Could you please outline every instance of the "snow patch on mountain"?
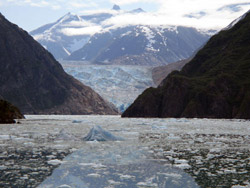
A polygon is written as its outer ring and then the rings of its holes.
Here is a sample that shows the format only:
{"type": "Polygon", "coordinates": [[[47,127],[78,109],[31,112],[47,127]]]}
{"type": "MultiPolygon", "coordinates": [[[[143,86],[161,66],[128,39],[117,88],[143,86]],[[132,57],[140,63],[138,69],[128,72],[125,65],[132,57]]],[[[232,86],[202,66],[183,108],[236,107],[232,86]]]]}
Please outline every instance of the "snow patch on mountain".
{"type": "Polygon", "coordinates": [[[79,49],[85,44],[88,42],[89,38],[83,38],[79,40],[75,39],[73,39],[72,43],[69,44],[68,49],[70,49],[71,52],[75,51],[79,49]]]}
{"type": "Polygon", "coordinates": [[[157,42],[154,40],[155,36],[155,34],[150,28],[150,27],[141,26],[143,34],[144,32],[145,34],[145,35],[148,41],[147,48],[147,50],[151,50],[153,51],[155,50],[152,45],[157,42]]]}
{"type": "Polygon", "coordinates": [[[250,10],[248,11],[244,14],[238,18],[236,19],[225,28],[221,30],[228,30],[232,28],[232,27],[240,21],[245,18],[245,17],[250,11],[250,10]]]}
{"type": "Polygon", "coordinates": [[[201,33],[197,30],[198,29],[178,26],[152,26],[141,25],[137,26],[133,26],[119,27],[115,29],[111,29],[107,28],[101,32],[94,35],[89,39],[88,43],[65,59],[72,61],[80,61],[84,57],[85,61],[89,61],[95,64],[106,64],[137,65],[158,66],[188,58],[201,46],[209,39],[210,35],[201,33]]]}
{"type": "Polygon", "coordinates": [[[133,32],[131,31],[127,31],[127,32],[122,34],[120,37],[123,37],[131,34],[133,32]]]}
{"type": "Polygon", "coordinates": [[[63,47],[63,49],[68,55],[72,55],[71,54],[67,49],[63,47]]]}

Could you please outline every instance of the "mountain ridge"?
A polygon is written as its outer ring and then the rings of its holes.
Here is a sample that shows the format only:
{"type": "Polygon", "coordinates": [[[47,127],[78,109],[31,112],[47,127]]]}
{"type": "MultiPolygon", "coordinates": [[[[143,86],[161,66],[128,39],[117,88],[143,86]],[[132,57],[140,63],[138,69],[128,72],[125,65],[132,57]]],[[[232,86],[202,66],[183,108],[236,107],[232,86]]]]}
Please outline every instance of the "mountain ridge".
{"type": "Polygon", "coordinates": [[[0,69],[1,73],[0,78],[0,94],[3,98],[19,108],[23,114],[94,114],[117,114],[117,111],[113,109],[96,93],[90,88],[84,85],[69,75],[65,73],[61,65],[55,60],[53,56],[36,41],[25,31],[20,28],[16,25],[11,23],[0,13],[0,69]]]}
{"type": "MultiPolygon", "coordinates": [[[[130,11],[116,10],[110,10],[110,12],[103,12],[90,14],[79,16],[71,13],[65,15],[57,20],[56,22],[42,26],[37,29],[30,32],[31,35],[48,50],[53,54],[56,59],[66,59],[73,53],[87,45],[91,38],[101,35],[107,35],[107,33],[111,33],[113,35],[117,35],[113,33],[123,32],[121,30],[127,30],[131,27],[133,32],[134,28],[139,28],[143,26],[147,31],[151,30],[156,37],[157,34],[157,38],[154,40],[164,41],[167,36],[171,44],[172,39],[174,43],[178,43],[178,40],[172,38],[174,37],[174,33],[170,34],[166,36],[162,36],[161,30],[163,30],[167,27],[171,28],[178,27],[176,26],[166,26],[160,25],[156,26],[160,29],[152,29],[153,26],[145,25],[120,25],[120,23],[112,24],[109,23],[109,20],[126,14],[135,15],[139,15],[145,13],[144,9],[139,8],[130,11]],[[64,19],[63,23],[59,22],[64,19]],[[67,18],[70,17],[71,19],[67,18]]],[[[190,29],[189,30],[183,31],[179,34],[180,38],[183,39],[183,34],[190,35],[190,31],[194,35],[191,41],[187,41],[192,49],[192,40],[197,41],[196,40],[197,37],[200,37],[190,29]]],[[[208,31],[196,30],[201,35],[206,36],[206,41],[211,35],[208,31]]],[[[175,53],[169,55],[175,56],[179,57],[171,62],[178,61],[182,54],[175,53]]],[[[142,40],[146,40],[149,46],[153,40],[145,38],[142,40]]],[[[151,58],[153,55],[152,60],[155,59],[154,55],[150,54],[146,55],[151,58]]],[[[136,58],[141,59],[144,57],[140,56],[141,57],[133,57],[136,58]]],[[[181,28],[188,28],[188,27],[177,26],[181,28]]],[[[142,27],[140,32],[144,32],[142,27]]],[[[137,40],[135,36],[132,40],[137,40]]],[[[189,48],[186,48],[186,51],[189,51],[189,48]]],[[[199,42],[203,43],[204,39],[199,42]]],[[[116,63],[121,60],[117,59],[116,63]]],[[[131,45],[128,47],[133,48],[131,45]]],[[[167,51],[167,48],[163,49],[167,51]]],[[[187,58],[186,56],[183,58],[187,58]]]]}
{"type": "Polygon", "coordinates": [[[201,118],[231,118],[250,119],[250,109],[248,104],[250,103],[250,44],[250,13],[247,13],[245,18],[236,23],[231,29],[222,31],[212,37],[207,43],[195,56],[190,62],[186,64],[180,72],[175,71],[166,77],[162,85],[157,88],[149,88],[138,97],[135,101],[121,116],[125,117],[185,117],[192,118],[196,117],[201,118]]]}
{"type": "Polygon", "coordinates": [[[177,26],[149,26],[141,25],[139,26],[134,26],[120,27],[119,29],[109,30],[105,32],[96,34],[92,36],[84,47],[72,53],[66,60],[77,61],[83,61],[81,60],[89,61],[94,64],[107,64],[136,65],[159,66],[189,58],[193,53],[209,39],[209,35],[204,34],[193,28],[177,26]]]}

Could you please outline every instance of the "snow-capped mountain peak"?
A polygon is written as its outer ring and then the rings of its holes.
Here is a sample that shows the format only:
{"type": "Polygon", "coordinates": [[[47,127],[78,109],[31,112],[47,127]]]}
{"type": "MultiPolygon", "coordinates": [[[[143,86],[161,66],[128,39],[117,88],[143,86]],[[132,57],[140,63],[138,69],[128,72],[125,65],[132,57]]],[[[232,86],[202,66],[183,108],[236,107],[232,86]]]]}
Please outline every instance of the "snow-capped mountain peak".
{"type": "Polygon", "coordinates": [[[30,34],[48,50],[54,55],[56,59],[60,59],[69,56],[72,52],[81,48],[89,39],[91,35],[89,34],[94,30],[101,30],[95,24],[91,23],[87,20],[85,20],[76,14],[69,13],[65,15],[57,20],[56,22],[43,26],[31,32],[30,34]]]}
{"type": "Polygon", "coordinates": [[[112,10],[116,10],[117,11],[121,10],[120,6],[119,6],[115,4],[115,6],[114,4],[112,10]]]}
{"type": "Polygon", "coordinates": [[[188,58],[205,42],[209,39],[210,35],[204,34],[193,28],[177,26],[157,26],[139,25],[137,26],[126,26],[107,30],[104,32],[97,33],[90,38],[87,44],[80,49],[74,52],[68,57],[66,58],[67,60],[80,61],[84,60],[89,61],[95,64],[107,64],[140,65],[144,65],[153,66],[162,65],[188,58]]]}
{"type": "Polygon", "coordinates": [[[82,60],[88,60],[91,55],[91,60],[96,58],[94,54],[101,48],[100,54],[107,53],[114,53],[109,55],[103,55],[103,58],[97,59],[105,62],[109,61],[118,55],[123,55],[126,61],[130,61],[130,57],[126,55],[136,55],[136,56],[147,53],[143,59],[148,59],[147,62],[152,62],[151,58],[148,57],[148,53],[162,53],[157,59],[169,50],[171,58],[167,60],[164,58],[160,58],[160,64],[182,59],[190,55],[189,53],[182,54],[178,52],[172,52],[173,48],[180,49],[180,44],[184,52],[189,50],[194,51],[196,47],[200,45],[199,39],[202,42],[208,38],[207,33],[205,38],[196,31],[192,29],[188,29],[180,28],[180,35],[178,36],[179,29],[175,26],[158,25],[158,26],[128,24],[122,25],[120,19],[124,19],[124,16],[135,16],[136,14],[140,15],[146,11],[140,8],[129,11],[122,11],[118,5],[114,5],[111,11],[78,16],[77,14],[68,13],[53,23],[41,27],[30,33],[33,37],[55,56],[56,59],[64,59],[66,58],[86,45],[90,46],[95,46],[92,53],[77,55],[82,60]],[[184,35],[190,35],[191,38],[195,36],[199,38],[190,41],[189,38],[184,39],[184,35]],[[114,48],[115,52],[111,50],[109,50],[114,48]],[[106,47],[110,44],[113,46],[106,47]],[[167,45],[170,49],[166,49],[167,45]],[[96,41],[95,38],[99,38],[96,41]],[[189,46],[186,50],[185,48],[189,46]]]}
{"type": "Polygon", "coordinates": [[[129,12],[132,13],[144,13],[145,12],[142,8],[139,8],[135,9],[129,12]]]}
{"type": "Polygon", "coordinates": [[[59,23],[67,22],[74,21],[82,21],[81,17],[76,14],[73,14],[69,12],[70,13],[68,13],[57,21],[59,23]]]}

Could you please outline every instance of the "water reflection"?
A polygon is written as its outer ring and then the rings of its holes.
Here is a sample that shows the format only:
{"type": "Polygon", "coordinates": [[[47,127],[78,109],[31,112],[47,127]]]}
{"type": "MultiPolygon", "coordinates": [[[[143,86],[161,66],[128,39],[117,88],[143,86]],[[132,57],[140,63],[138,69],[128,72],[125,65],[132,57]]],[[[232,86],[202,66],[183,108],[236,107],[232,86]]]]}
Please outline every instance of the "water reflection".
{"type": "Polygon", "coordinates": [[[149,154],[145,148],[136,146],[126,145],[122,142],[108,142],[104,143],[96,142],[86,142],[83,148],[66,157],[63,164],[53,172],[53,174],[44,181],[39,187],[42,188],[68,187],[81,188],[130,188],[145,187],[168,188],[182,188],[187,187],[194,188],[199,187],[190,176],[180,169],[172,167],[164,161],[156,160],[151,159],[149,154]]]}

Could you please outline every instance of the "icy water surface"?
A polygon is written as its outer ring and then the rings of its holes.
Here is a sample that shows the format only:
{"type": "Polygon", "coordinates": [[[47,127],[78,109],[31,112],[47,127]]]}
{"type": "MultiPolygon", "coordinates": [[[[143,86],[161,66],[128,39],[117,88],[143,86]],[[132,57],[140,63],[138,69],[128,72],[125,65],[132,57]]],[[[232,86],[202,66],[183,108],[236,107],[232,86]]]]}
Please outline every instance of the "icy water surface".
{"type": "Polygon", "coordinates": [[[250,187],[250,121],[240,120],[186,119],[123,119],[118,116],[26,116],[27,120],[20,120],[21,124],[7,125],[0,125],[0,187],[47,187],[87,187],[91,188],[100,187],[198,187],[250,187]],[[96,124],[115,136],[123,138],[123,141],[91,142],[82,140],[96,124]]]}

